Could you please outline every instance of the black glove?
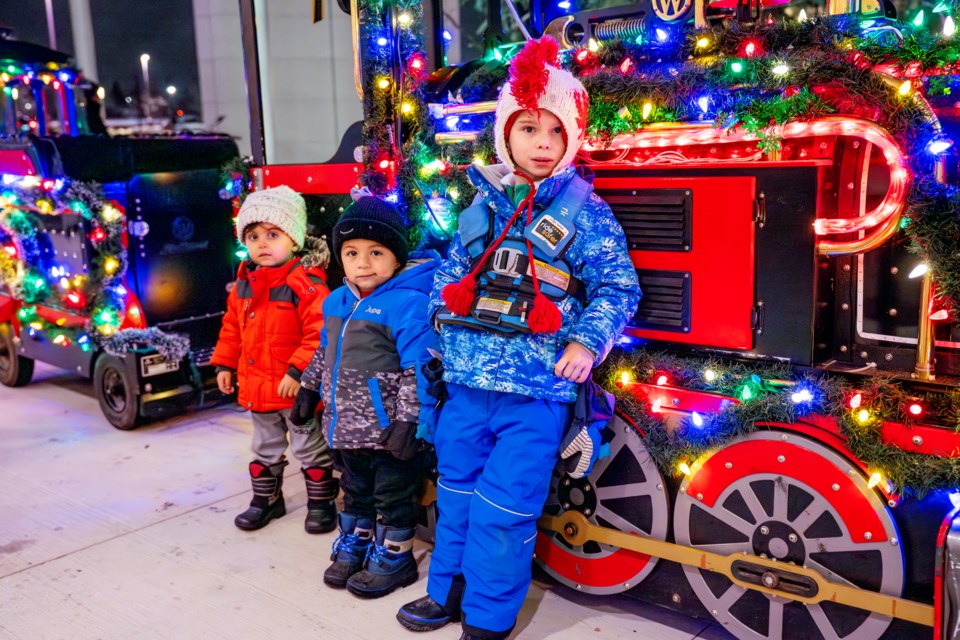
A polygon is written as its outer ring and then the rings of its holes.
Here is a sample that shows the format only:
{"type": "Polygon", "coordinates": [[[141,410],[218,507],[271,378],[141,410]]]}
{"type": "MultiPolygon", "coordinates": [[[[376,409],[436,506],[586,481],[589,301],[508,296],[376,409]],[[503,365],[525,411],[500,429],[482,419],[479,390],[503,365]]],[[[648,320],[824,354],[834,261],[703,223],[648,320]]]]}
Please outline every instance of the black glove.
{"type": "Polygon", "coordinates": [[[416,437],[417,429],[417,423],[400,421],[394,421],[385,429],[381,433],[379,441],[393,456],[402,461],[412,460],[417,454],[420,447],[416,437]]]}
{"type": "Polygon", "coordinates": [[[423,376],[427,383],[426,392],[436,400],[436,407],[440,408],[447,398],[447,391],[443,379],[444,367],[442,361],[435,357],[423,364],[421,371],[423,376]]]}
{"type": "Polygon", "coordinates": [[[316,410],[320,402],[320,393],[316,391],[301,386],[296,396],[290,415],[290,422],[295,425],[301,426],[307,423],[315,416],[316,410]]]}

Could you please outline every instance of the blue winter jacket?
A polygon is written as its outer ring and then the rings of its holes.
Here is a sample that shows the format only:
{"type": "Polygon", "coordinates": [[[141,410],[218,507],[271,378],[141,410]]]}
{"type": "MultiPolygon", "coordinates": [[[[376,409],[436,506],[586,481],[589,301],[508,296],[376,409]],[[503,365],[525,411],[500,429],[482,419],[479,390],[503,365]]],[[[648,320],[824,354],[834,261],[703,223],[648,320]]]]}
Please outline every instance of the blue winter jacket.
{"type": "MultiPolygon", "coordinates": [[[[577,342],[593,352],[597,364],[604,359],[628,321],[635,313],[641,296],[635,269],[629,257],[624,233],[608,205],[592,192],[576,222],[576,234],[564,255],[574,274],[584,285],[586,306],[570,295],[557,303],[563,317],[562,326],[556,334],[525,334],[507,336],[453,324],[439,325],[446,381],[478,389],[517,394],[563,402],[574,402],[578,385],[554,375],[554,366],[569,342],[577,342]]],[[[475,166],[468,168],[468,175],[478,190],[478,202],[481,198],[495,213],[493,237],[498,237],[516,208],[504,192],[499,180],[509,172],[505,165],[475,166]]],[[[436,274],[430,301],[431,319],[443,306],[441,291],[449,283],[458,281],[469,271],[470,260],[458,233],[451,244],[448,256],[436,274]]],[[[576,173],[575,167],[571,166],[540,182],[534,200],[535,211],[546,207],[576,173]]],[[[524,220],[517,218],[514,235],[522,235],[524,220]]]]}
{"type": "Polygon", "coordinates": [[[425,402],[425,383],[422,379],[421,365],[432,357],[428,350],[436,347],[436,334],[429,323],[427,313],[428,295],[439,260],[433,259],[424,262],[409,262],[406,268],[362,299],[355,286],[348,283],[332,292],[323,303],[324,326],[320,336],[320,346],[302,375],[301,384],[306,388],[315,390],[322,385],[322,398],[325,405],[322,422],[323,433],[332,447],[348,449],[367,448],[384,449],[379,443],[380,433],[394,422],[416,422],[433,409],[433,402],[425,402]]]}

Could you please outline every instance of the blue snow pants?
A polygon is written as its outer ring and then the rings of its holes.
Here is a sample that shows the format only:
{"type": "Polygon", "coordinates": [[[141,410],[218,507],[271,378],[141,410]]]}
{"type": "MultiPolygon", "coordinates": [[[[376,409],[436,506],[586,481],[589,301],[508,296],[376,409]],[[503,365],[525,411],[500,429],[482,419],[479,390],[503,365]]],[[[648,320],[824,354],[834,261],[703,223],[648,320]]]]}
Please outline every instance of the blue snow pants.
{"type": "Polygon", "coordinates": [[[560,442],[571,417],[572,405],[514,394],[477,390],[448,382],[449,397],[442,411],[435,439],[439,476],[437,490],[438,518],[434,551],[431,559],[427,592],[437,602],[446,603],[455,576],[462,573],[465,583],[462,601],[463,626],[467,632],[482,638],[504,638],[514,626],[531,580],[531,564],[538,520],[548,492],[551,475],[557,461],[560,442]]]}

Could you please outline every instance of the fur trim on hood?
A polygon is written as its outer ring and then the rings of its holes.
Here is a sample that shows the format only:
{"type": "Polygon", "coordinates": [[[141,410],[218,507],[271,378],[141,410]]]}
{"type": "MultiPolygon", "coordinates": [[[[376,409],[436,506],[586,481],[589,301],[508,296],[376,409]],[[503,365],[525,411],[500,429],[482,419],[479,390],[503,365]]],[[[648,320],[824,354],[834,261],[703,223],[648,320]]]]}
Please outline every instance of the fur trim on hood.
{"type": "Polygon", "coordinates": [[[324,269],[328,268],[330,261],[331,255],[326,236],[318,237],[308,236],[304,240],[304,249],[298,254],[301,258],[301,263],[304,268],[318,267],[324,269]]]}

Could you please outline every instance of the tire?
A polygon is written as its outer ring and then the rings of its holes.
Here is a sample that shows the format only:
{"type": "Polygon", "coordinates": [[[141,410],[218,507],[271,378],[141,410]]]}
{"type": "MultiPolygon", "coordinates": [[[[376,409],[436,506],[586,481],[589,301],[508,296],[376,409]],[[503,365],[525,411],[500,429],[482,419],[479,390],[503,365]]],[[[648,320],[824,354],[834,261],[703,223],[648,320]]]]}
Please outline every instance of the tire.
{"type": "Polygon", "coordinates": [[[96,395],[102,411],[109,422],[119,430],[132,430],[141,424],[141,418],[139,412],[139,398],[136,392],[137,381],[132,379],[127,367],[121,359],[104,353],[97,359],[94,371],[94,383],[96,395]]]}
{"type": "Polygon", "coordinates": [[[24,386],[31,381],[34,369],[34,360],[18,355],[12,327],[9,323],[0,323],[0,383],[6,386],[13,387],[24,386]]]}

